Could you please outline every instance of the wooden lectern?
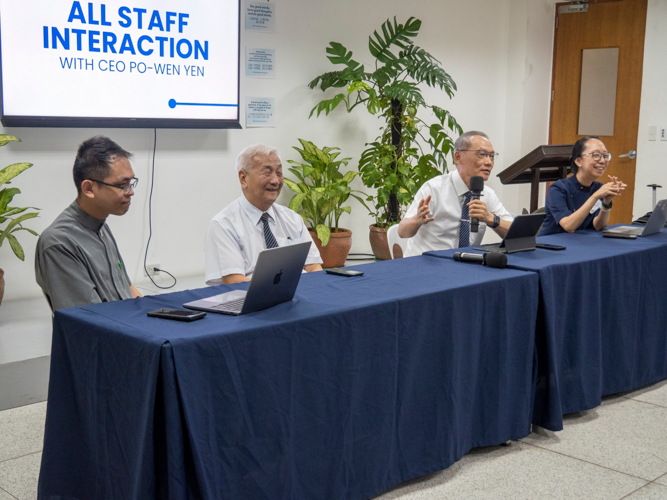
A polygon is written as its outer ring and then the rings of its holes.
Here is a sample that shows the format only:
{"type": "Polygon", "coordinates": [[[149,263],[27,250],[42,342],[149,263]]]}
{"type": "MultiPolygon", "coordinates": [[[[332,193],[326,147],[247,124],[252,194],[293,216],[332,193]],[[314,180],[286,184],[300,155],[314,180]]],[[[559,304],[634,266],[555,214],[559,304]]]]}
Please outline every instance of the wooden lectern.
{"type": "Polygon", "coordinates": [[[538,207],[539,183],[544,182],[555,181],[566,177],[570,170],[570,163],[569,159],[572,151],[573,144],[564,145],[543,145],[538,147],[510,166],[498,174],[502,184],[531,183],[530,213],[534,212],[538,207]]]}

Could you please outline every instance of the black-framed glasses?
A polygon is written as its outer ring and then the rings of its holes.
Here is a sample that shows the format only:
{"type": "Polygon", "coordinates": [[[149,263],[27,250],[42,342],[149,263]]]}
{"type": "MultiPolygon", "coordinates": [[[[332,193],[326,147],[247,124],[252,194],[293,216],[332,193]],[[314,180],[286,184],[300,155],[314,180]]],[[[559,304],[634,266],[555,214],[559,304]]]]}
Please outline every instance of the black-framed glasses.
{"type": "Polygon", "coordinates": [[[605,162],[609,162],[612,158],[612,154],[610,153],[590,152],[592,153],[585,153],[581,156],[590,155],[595,162],[600,161],[600,159],[604,159],[605,162]]]}
{"type": "Polygon", "coordinates": [[[493,162],[495,161],[495,157],[499,156],[499,153],[495,152],[488,152],[485,150],[481,149],[479,150],[460,150],[458,151],[476,152],[479,159],[483,159],[487,157],[493,162]]]}
{"type": "Polygon", "coordinates": [[[127,182],[122,184],[112,184],[101,181],[94,179],[88,179],[90,180],[106,186],[117,188],[122,190],[123,194],[127,194],[137,186],[138,182],[138,178],[134,177],[127,182]]]}

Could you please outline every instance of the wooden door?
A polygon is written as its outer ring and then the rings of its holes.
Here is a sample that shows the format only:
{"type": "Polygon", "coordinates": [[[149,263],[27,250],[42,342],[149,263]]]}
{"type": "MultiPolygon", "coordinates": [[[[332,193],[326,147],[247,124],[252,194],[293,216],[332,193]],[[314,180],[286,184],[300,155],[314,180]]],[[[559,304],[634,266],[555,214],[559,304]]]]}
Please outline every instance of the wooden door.
{"type": "Polygon", "coordinates": [[[614,200],[610,223],[630,223],[632,218],[636,160],[619,156],[637,148],[637,144],[647,4],[647,0],[604,0],[595,2],[591,0],[588,6],[588,12],[560,13],[558,7],[575,4],[572,2],[557,4],[554,52],[554,61],[549,144],[564,144],[573,143],[583,135],[578,135],[579,107],[583,49],[619,47],[615,111],[613,135],[599,136],[613,156],[606,173],[599,181],[606,182],[608,174],[616,176],[628,185],[623,194],[614,200]]]}

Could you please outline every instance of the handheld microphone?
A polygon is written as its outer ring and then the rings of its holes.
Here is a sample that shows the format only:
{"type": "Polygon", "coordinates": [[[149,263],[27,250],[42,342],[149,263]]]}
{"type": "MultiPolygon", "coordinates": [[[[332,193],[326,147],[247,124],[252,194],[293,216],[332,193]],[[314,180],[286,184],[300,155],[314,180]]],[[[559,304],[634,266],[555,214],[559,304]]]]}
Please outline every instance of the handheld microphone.
{"type": "MultiPolygon", "coordinates": [[[[479,200],[482,192],[484,188],[484,179],[480,176],[473,176],[470,178],[469,189],[471,193],[471,200],[479,200]]],[[[475,233],[478,232],[479,222],[478,218],[470,218],[470,230],[475,233]]]]}
{"type": "Polygon", "coordinates": [[[505,268],[507,265],[507,257],[504,253],[491,252],[483,254],[478,254],[462,252],[455,252],[453,256],[454,260],[463,262],[480,263],[488,267],[501,268],[505,268]]]}

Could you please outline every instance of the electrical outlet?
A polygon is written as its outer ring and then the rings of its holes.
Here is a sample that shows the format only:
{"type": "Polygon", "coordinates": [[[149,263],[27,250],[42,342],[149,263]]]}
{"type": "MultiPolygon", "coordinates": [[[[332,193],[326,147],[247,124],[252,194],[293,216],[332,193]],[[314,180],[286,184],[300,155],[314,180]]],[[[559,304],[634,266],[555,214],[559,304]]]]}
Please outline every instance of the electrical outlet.
{"type": "Polygon", "coordinates": [[[661,127],[659,130],[659,137],[661,141],[667,141],[667,130],[665,127],[661,127]]]}
{"type": "Polygon", "coordinates": [[[155,270],[160,268],[160,264],[147,264],[145,269],[144,270],[144,276],[153,276],[158,274],[158,271],[155,270]]]}

